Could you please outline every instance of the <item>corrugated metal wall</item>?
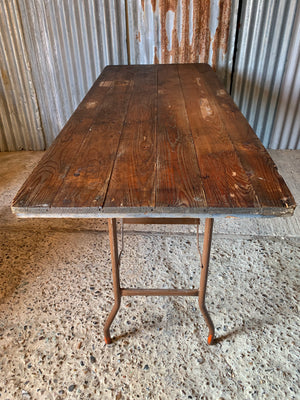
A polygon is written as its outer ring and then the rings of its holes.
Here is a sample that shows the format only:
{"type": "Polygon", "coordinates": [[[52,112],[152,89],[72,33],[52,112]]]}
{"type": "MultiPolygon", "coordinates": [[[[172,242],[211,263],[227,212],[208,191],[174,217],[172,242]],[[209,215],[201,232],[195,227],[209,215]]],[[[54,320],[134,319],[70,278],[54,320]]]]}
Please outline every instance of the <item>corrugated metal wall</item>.
{"type": "Polygon", "coordinates": [[[101,71],[108,64],[127,64],[125,2],[117,0],[7,0],[0,2],[1,44],[0,42],[1,56],[1,91],[0,127],[1,131],[0,151],[27,149],[40,150],[49,146],[77,106],[101,71]]]}
{"type": "Polygon", "coordinates": [[[277,1],[265,0],[241,2],[240,0],[36,0],[0,0],[0,52],[1,57],[0,96],[0,150],[43,149],[49,146],[105,65],[110,64],[187,62],[210,62],[229,91],[231,85],[239,4],[243,4],[238,48],[233,85],[233,96],[266,145],[269,140],[289,43],[296,0],[277,1]]]}
{"type": "Polygon", "coordinates": [[[132,0],[127,0],[128,6],[129,46],[130,62],[134,64],[175,63],[206,62],[213,66],[216,71],[229,90],[231,80],[232,64],[234,49],[238,8],[238,0],[190,0],[178,0],[166,1],[144,0],[140,1],[132,0]]]}
{"type": "Polygon", "coordinates": [[[0,116],[3,121],[3,138],[0,150],[34,149],[38,150],[49,146],[105,65],[110,64],[205,61],[211,63],[229,89],[230,83],[235,36],[238,0],[159,0],[27,0],[9,0],[0,3],[1,27],[6,39],[3,43],[2,51],[7,61],[6,71],[12,71],[11,76],[4,83],[3,99],[11,105],[11,112],[4,108],[0,111],[0,116]],[[20,130],[20,123],[15,117],[27,119],[35,113],[36,117],[31,117],[30,123],[20,130]],[[12,50],[15,43],[21,36],[18,53],[12,50]],[[11,12],[15,17],[8,26],[7,17],[11,12]],[[32,93],[27,93],[23,88],[29,85],[30,81],[32,93]],[[14,97],[18,98],[19,106],[15,107],[14,97]],[[26,55],[27,59],[23,60],[21,53],[26,55]]]}
{"type": "Polygon", "coordinates": [[[296,15],[294,23],[294,28],[290,44],[290,47],[280,91],[276,114],[271,136],[270,147],[274,149],[281,148],[300,149],[300,2],[298,2],[296,15]]]}
{"type": "Polygon", "coordinates": [[[1,69],[0,80],[0,150],[41,149],[45,146],[37,99],[32,77],[31,64],[30,64],[25,42],[22,26],[22,22],[17,0],[11,1],[0,1],[0,65],[1,69]]]}
{"type": "Polygon", "coordinates": [[[47,148],[56,136],[106,64],[127,64],[125,11],[124,2],[117,0],[75,0],[22,0],[20,5],[25,41],[31,64],[33,79],[36,90],[45,138],[47,148]]]}
{"type": "Polygon", "coordinates": [[[274,119],[285,67],[297,4],[297,0],[274,1],[270,0],[248,0],[242,3],[241,26],[238,38],[238,46],[234,71],[232,93],[233,98],[265,146],[269,145],[274,119]]]}

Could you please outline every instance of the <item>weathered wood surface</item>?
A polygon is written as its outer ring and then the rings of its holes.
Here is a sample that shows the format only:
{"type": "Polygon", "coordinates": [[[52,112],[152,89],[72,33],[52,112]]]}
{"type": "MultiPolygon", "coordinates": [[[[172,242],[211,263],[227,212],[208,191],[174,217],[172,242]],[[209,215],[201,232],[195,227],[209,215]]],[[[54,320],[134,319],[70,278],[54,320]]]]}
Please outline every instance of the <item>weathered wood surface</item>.
{"type": "Polygon", "coordinates": [[[269,155],[208,64],[182,64],[180,65],[110,66],[105,69],[18,193],[12,205],[13,211],[22,216],[103,216],[143,217],[147,215],[181,217],[208,215],[291,215],[295,207],[294,199],[269,155]]]}
{"type": "Polygon", "coordinates": [[[106,207],[155,207],[156,149],[156,123],[157,101],[157,75],[155,70],[150,66],[143,66],[134,68],[136,72],[134,83],[134,91],[130,100],[127,113],[126,120],[122,134],[118,151],[116,155],[114,168],[111,179],[105,203],[106,207]]]}

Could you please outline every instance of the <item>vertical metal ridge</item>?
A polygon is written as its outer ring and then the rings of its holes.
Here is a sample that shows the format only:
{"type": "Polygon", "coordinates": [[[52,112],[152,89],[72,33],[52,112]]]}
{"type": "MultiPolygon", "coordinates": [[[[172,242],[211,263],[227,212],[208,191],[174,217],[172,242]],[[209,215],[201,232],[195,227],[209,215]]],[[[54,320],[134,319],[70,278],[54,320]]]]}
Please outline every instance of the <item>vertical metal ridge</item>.
{"type": "Polygon", "coordinates": [[[250,0],[242,3],[241,29],[240,30],[236,56],[235,73],[233,78],[232,93],[234,99],[249,122],[266,147],[269,145],[276,108],[290,39],[297,2],[293,0],[286,2],[274,2],[250,0]]]}
{"type": "Polygon", "coordinates": [[[130,58],[131,60],[130,53],[130,48],[129,35],[129,31],[128,14],[128,2],[129,1],[125,0],[125,9],[126,27],[126,45],[127,53],[128,63],[130,66],[130,58]]]}
{"type": "Polygon", "coordinates": [[[127,0],[128,8],[129,39],[130,49],[130,63],[137,64],[208,62],[215,68],[220,78],[229,90],[230,86],[232,65],[235,42],[236,28],[239,0],[204,0],[200,2],[196,0],[178,0],[173,2],[147,0],[141,1],[127,0]]]}
{"type": "Polygon", "coordinates": [[[267,0],[241,2],[241,25],[235,50],[238,12],[240,0],[104,0],[6,0],[0,2],[0,50],[1,62],[0,85],[0,151],[25,149],[30,150],[40,150],[49,146],[102,70],[108,64],[148,64],[170,62],[209,62],[216,70],[218,75],[232,95],[246,117],[266,146],[285,148],[299,148],[299,94],[300,59],[298,42],[300,33],[299,0],[271,2],[267,0]],[[233,59],[235,59],[235,69],[233,74],[233,59]]]}
{"type": "Polygon", "coordinates": [[[62,128],[103,68],[108,64],[126,64],[127,60],[124,3],[116,0],[108,1],[104,0],[72,1],[61,1],[25,0],[19,3],[23,25],[26,46],[32,63],[33,78],[41,111],[41,115],[46,137],[46,145],[49,146],[62,128]]]}
{"type": "Polygon", "coordinates": [[[36,95],[32,81],[32,72],[27,52],[24,43],[24,39],[22,31],[22,25],[17,0],[11,0],[6,2],[0,2],[0,52],[2,63],[1,63],[0,86],[0,131],[1,135],[0,142],[0,151],[10,151],[26,149],[31,150],[35,149],[39,150],[44,149],[45,146],[36,95]]]}
{"type": "Polygon", "coordinates": [[[293,28],[287,60],[280,90],[275,119],[273,124],[270,145],[271,148],[287,149],[300,149],[300,64],[300,49],[299,45],[300,31],[300,3],[298,2],[293,28]]]}

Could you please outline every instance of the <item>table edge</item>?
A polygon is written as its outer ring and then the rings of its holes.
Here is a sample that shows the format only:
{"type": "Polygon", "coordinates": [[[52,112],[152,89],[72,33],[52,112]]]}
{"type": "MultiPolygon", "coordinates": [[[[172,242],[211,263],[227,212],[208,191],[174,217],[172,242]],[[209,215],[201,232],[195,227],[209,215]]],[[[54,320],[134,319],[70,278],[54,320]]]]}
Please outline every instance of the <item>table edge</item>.
{"type": "Polygon", "coordinates": [[[239,218],[250,217],[262,218],[279,217],[288,217],[294,214],[294,206],[283,208],[284,207],[273,208],[268,207],[260,208],[238,208],[234,209],[224,208],[206,208],[208,207],[197,208],[179,209],[175,207],[161,208],[131,208],[127,207],[121,208],[108,208],[102,209],[98,207],[65,208],[33,207],[17,207],[11,206],[12,211],[18,218],[146,218],[209,218],[226,218],[235,217],[239,218]]]}

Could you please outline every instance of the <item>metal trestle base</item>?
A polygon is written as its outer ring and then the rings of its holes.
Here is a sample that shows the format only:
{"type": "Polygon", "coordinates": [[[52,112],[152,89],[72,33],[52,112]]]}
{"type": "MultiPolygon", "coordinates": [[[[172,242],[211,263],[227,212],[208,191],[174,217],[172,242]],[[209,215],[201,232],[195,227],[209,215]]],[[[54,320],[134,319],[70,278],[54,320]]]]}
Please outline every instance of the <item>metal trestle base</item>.
{"type": "MultiPolygon", "coordinates": [[[[203,245],[202,262],[200,278],[200,285],[199,289],[146,289],[120,288],[120,258],[118,253],[117,232],[116,218],[108,219],[110,247],[111,252],[114,298],[114,305],[108,317],[104,327],[104,337],[106,345],[112,343],[110,332],[110,327],[120,307],[122,296],[197,296],[201,312],[209,329],[208,342],[210,346],[214,341],[214,326],[205,304],[205,300],[209,263],[213,226],[213,218],[206,218],[205,223],[205,228],[203,245]]],[[[154,218],[148,218],[139,220],[124,220],[125,223],[135,223],[152,224],[159,223],[172,224],[176,223],[191,224],[199,223],[199,220],[185,218],[180,220],[171,218],[161,219],[156,222],[154,218]]]]}

